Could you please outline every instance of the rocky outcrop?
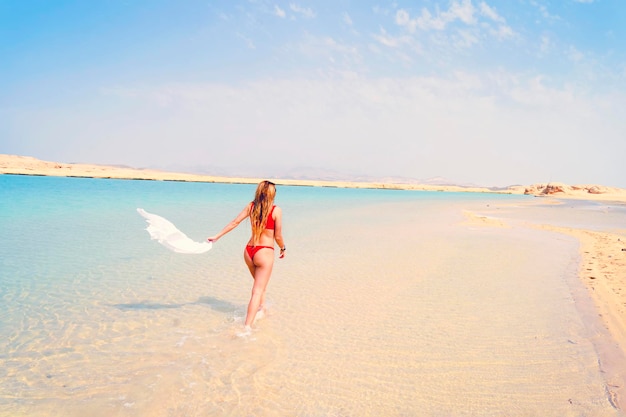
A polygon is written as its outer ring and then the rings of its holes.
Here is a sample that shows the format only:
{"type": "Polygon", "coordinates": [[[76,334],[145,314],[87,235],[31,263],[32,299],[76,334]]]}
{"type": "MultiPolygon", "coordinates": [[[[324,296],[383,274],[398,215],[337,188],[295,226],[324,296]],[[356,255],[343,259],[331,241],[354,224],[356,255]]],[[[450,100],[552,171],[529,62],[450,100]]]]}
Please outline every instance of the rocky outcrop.
{"type": "Polygon", "coordinates": [[[565,193],[573,187],[568,186],[564,184],[551,183],[549,184],[535,184],[525,188],[524,194],[529,195],[552,195],[560,193],[565,193]]]}
{"type": "MultiPolygon", "coordinates": [[[[568,198],[569,197],[577,197],[581,198],[594,196],[610,198],[612,196],[619,197],[624,194],[624,190],[610,187],[595,185],[572,185],[572,186],[560,183],[548,183],[546,184],[535,184],[523,187],[523,194],[539,196],[551,196],[568,198]]],[[[513,192],[520,192],[520,186],[514,186],[508,189],[513,192]]],[[[615,198],[620,200],[623,198],[615,198]]]]}

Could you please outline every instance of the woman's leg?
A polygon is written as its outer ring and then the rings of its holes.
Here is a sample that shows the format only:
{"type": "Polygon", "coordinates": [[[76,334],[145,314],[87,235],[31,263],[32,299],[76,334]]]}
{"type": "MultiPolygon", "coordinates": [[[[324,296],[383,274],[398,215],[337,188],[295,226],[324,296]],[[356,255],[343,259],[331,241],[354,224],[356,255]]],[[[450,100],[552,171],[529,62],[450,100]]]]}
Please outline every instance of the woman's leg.
{"type": "Polygon", "coordinates": [[[245,322],[245,326],[251,326],[259,309],[263,305],[265,298],[265,293],[272,271],[274,260],[274,250],[267,248],[259,250],[249,264],[247,258],[246,261],[254,280],[250,302],[249,303],[245,322]]]}
{"type": "MultiPolygon", "coordinates": [[[[256,266],[253,261],[249,256],[248,250],[244,250],[244,259],[248,268],[253,279],[254,280],[256,268],[256,266]]],[[[263,309],[263,308],[265,304],[265,293],[263,293],[263,294],[259,308],[259,309],[263,309]]]]}

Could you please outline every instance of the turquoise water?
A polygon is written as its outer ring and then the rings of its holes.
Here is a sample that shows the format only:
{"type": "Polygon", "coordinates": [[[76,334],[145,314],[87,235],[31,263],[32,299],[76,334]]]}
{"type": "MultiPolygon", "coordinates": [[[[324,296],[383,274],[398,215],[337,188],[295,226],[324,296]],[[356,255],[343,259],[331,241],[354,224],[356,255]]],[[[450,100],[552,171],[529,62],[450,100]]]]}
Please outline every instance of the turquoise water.
{"type": "MultiPolygon", "coordinates": [[[[233,185],[225,184],[68,178],[0,175],[0,228],[5,238],[0,242],[1,262],[1,290],[7,302],[27,288],[36,288],[35,295],[49,286],[67,285],[74,291],[81,291],[75,280],[82,274],[93,273],[95,269],[132,262],[149,264],[151,260],[164,255],[164,251],[148,240],[143,219],[137,215],[136,208],[140,207],[171,220],[192,239],[200,241],[217,231],[237,214],[254,194],[255,185],[233,185]]],[[[280,187],[277,200],[287,213],[285,222],[299,234],[304,233],[307,227],[320,227],[321,213],[329,213],[341,216],[358,206],[422,200],[451,201],[462,199],[468,201],[485,199],[485,195],[470,193],[445,193],[303,187],[280,187]]],[[[489,199],[497,201],[517,200],[521,197],[504,195],[488,195],[489,199]]],[[[244,234],[248,231],[240,228],[235,233],[244,234]]],[[[125,271],[121,268],[115,273],[124,275],[125,271]]],[[[95,282],[102,283],[106,280],[93,278],[95,282]]],[[[89,288],[89,282],[79,283],[89,288]]]]}
{"type": "MultiPolygon", "coordinates": [[[[136,278],[122,268],[123,264],[148,264],[158,258],[171,255],[147,239],[144,220],[136,214],[136,208],[140,207],[169,219],[194,240],[201,241],[230,221],[254,194],[255,185],[113,180],[82,178],[68,178],[0,175],[0,225],[4,238],[0,243],[1,261],[0,290],[8,308],[2,314],[23,314],[19,308],[30,308],[28,303],[13,308],[12,301],[26,292],[33,295],[33,303],[53,286],[60,293],[90,292],[91,285],[104,285],[106,276],[97,277],[97,269],[118,267],[113,273],[121,276],[128,275],[129,280],[136,278]]],[[[468,193],[439,193],[303,187],[280,187],[277,201],[285,209],[287,226],[300,235],[309,227],[321,227],[319,213],[331,213],[340,216],[358,206],[395,202],[423,200],[485,199],[484,195],[468,193]]],[[[7,324],[14,321],[10,315],[2,319],[2,339],[6,340],[14,330],[7,324]]],[[[495,200],[520,199],[505,195],[488,197],[495,200]]],[[[248,232],[243,227],[234,232],[244,235],[248,232]]],[[[241,244],[245,238],[231,239],[241,244]]]]}
{"type": "MultiPolygon", "coordinates": [[[[582,402],[591,415],[614,415],[604,395],[592,347],[567,341],[585,335],[569,298],[552,306],[559,313],[537,318],[556,357],[567,351],[571,361],[542,373],[544,357],[532,366],[537,376],[525,375],[521,367],[499,376],[490,396],[468,392],[474,411],[461,413],[454,392],[421,385],[414,372],[433,349],[424,350],[422,331],[415,321],[405,327],[397,325],[413,315],[437,316],[436,310],[406,312],[412,307],[411,285],[402,283],[408,270],[425,288],[420,306],[436,305],[447,297],[443,291],[463,272],[479,266],[467,255],[473,246],[499,252],[499,242],[511,244],[504,231],[479,232],[455,225],[463,219],[460,209],[492,208],[501,204],[503,217],[522,218],[529,209],[537,217],[556,218],[566,225],[590,225],[598,229],[617,228],[623,219],[624,206],[572,203],[562,207],[510,209],[529,201],[529,197],[477,193],[278,187],[277,202],[283,208],[288,258],[276,262],[270,299],[278,312],[261,324],[254,340],[239,340],[233,337],[244,316],[250,286],[240,255],[249,232],[246,225],[235,230],[205,255],[176,255],[149,239],[144,220],[135,212],[140,207],[169,219],[195,241],[219,231],[253,196],[255,185],[142,181],[0,175],[0,415],[413,415],[416,410],[429,410],[426,415],[531,415],[536,408],[522,400],[507,410],[504,398],[517,389],[517,394],[536,395],[537,404],[553,401],[532,390],[534,380],[584,370],[579,387],[576,382],[563,381],[562,392],[591,392],[582,402]],[[327,378],[314,379],[327,369],[338,369],[337,384],[349,373],[349,358],[374,339],[368,358],[381,357],[359,365],[360,373],[333,392],[327,378]],[[352,314],[365,301],[368,312],[378,312],[370,331],[344,340],[352,314]],[[387,396],[371,403],[370,408],[355,399],[372,394],[369,387],[379,378],[386,381],[387,396]],[[396,247],[394,233],[415,242],[415,247],[396,247]],[[520,394],[519,387],[509,387],[521,374],[531,379],[520,394]],[[441,277],[426,286],[422,269],[441,277]],[[559,320],[574,323],[558,334],[559,320]],[[408,291],[396,294],[392,281],[408,291]],[[406,381],[413,378],[423,397],[406,381]],[[394,302],[379,302],[394,293],[394,302]]],[[[562,274],[571,273],[572,240],[549,242],[555,252],[564,254],[564,262],[541,267],[555,271],[554,292],[562,291],[562,274]]],[[[427,339],[439,346],[462,350],[449,335],[450,317],[432,330],[441,339],[427,339]]],[[[529,250],[539,250],[545,236],[526,232],[513,235],[513,240],[529,250]]],[[[453,385],[466,387],[472,376],[459,376],[453,385]]],[[[564,403],[545,415],[562,415],[564,403]]],[[[529,337],[525,333],[515,345],[527,346],[529,337]]],[[[441,363],[453,364],[437,349],[441,363]]],[[[461,310],[461,300],[450,310],[461,310]]],[[[468,362],[454,364],[464,370],[468,362]]]]}

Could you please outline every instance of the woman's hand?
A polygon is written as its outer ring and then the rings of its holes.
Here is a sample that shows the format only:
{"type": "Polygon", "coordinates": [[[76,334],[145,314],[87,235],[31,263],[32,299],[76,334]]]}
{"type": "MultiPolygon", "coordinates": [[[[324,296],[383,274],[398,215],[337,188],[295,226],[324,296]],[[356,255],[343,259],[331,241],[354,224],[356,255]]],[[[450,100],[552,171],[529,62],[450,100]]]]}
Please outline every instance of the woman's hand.
{"type": "Polygon", "coordinates": [[[207,241],[211,242],[215,242],[220,238],[216,236],[212,236],[207,238],[207,241]]]}
{"type": "Polygon", "coordinates": [[[284,248],[280,248],[280,254],[279,258],[284,258],[286,249],[286,247],[282,247],[284,248]]]}

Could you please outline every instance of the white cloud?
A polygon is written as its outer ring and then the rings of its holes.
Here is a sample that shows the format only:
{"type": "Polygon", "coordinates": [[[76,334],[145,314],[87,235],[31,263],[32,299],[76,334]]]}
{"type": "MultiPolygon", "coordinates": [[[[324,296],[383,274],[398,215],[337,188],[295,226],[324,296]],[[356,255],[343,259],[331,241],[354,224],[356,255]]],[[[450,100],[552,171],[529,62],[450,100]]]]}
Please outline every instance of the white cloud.
{"type": "Polygon", "coordinates": [[[400,62],[406,64],[411,64],[413,61],[413,54],[423,54],[422,48],[418,41],[412,37],[407,35],[393,36],[388,33],[382,26],[378,34],[372,34],[372,37],[381,45],[385,46],[386,50],[382,50],[375,45],[370,44],[369,48],[374,54],[385,56],[390,62],[395,63],[400,62]],[[386,54],[391,50],[391,55],[386,54]]]}
{"type": "Polygon", "coordinates": [[[416,26],[423,30],[431,30],[429,29],[441,30],[445,29],[448,22],[440,16],[433,16],[428,10],[424,8],[421,13],[421,15],[414,20],[410,21],[410,25],[414,27],[416,26]]]}
{"type": "Polygon", "coordinates": [[[433,16],[428,9],[424,8],[419,16],[413,19],[412,19],[407,11],[403,9],[397,10],[395,22],[400,26],[403,26],[411,32],[414,32],[418,28],[422,30],[444,30],[447,23],[441,16],[433,16]]]}
{"type": "Polygon", "coordinates": [[[541,37],[540,51],[542,55],[548,54],[553,48],[553,43],[550,37],[549,36],[544,34],[541,37]]]}
{"type": "Polygon", "coordinates": [[[442,30],[446,29],[447,25],[458,20],[468,25],[476,25],[476,21],[475,14],[476,10],[470,0],[461,0],[461,2],[453,0],[448,10],[441,12],[437,9],[433,15],[427,8],[423,8],[418,16],[411,18],[410,14],[405,9],[400,9],[396,11],[395,21],[399,26],[403,26],[411,32],[413,32],[418,28],[425,31],[432,30],[442,30]]]}
{"type": "MultiPolygon", "coordinates": [[[[506,19],[484,1],[480,2],[476,8],[470,0],[453,0],[447,10],[441,11],[437,8],[432,12],[427,8],[422,8],[417,15],[411,16],[406,9],[397,9],[395,17],[395,23],[412,34],[418,31],[435,31],[443,34],[432,37],[431,41],[441,46],[448,46],[456,49],[469,48],[481,43],[486,39],[490,37],[500,41],[515,37],[515,31],[506,23],[506,19]]],[[[377,40],[382,40],[379,34],[377,40]]],[[[385,40],[390,41],[389,36],[385,40]]]]}
{"type": "Polygon", "coordinates": [[[503,40],[515,36],[515,34],[511,27],[510,27],[506,25],[499,25],[497,29],[491,29],[490,32],[493,36],[500,40],[503,40]]]}
{"type": "Polygon", "coordinates": [[[343,15],[343,19],[344,23],[345,23],[349,26],[353,26],[353,22],[351,18],[348,13],[344,13],[343,15]]]}
{"type": "Polygon", "coordinates": [[[538,9],[542,17],[550,21],[557,21],[561,19],[560,16],[551,14],[547,7],[543,4],[538,3],[536,0],[531,0],[529,4],[538,9]]]}
{"type": "Polygon", "coordinates": [[[303,39],[287,46],[290,51],[295,51],[301,56],[308,60],[323,61],[327,63],[329,62],[333,64],[332,68],[358,68],[361,64],[362,58],[357,47],[348,43],[341,42],[330,36],[315,36],[310,34],[306,34],[303,39]]]}
{"type": "Polygon", "coordinates": [[[310,18],[315,18],[316,14],[314,10],[310,8],[308,8],[302,7],[294,3],[290,3],[290,9],[295,13],[302,15],[303,17],[310,18]]]}
{"type": "Polygon", "coordinates": [[[496,22],[500,23],[504,23],[505,19],[499,15],[496,11],[496,10],[491,7],[486,3],[484,1],[479,4],[481,14],[487,17],[496,22]]]}
{"type": "Polygon", "coordinates": [[[400,36],[396,37],[389,35],[385,29],[382,26],[380,29],[380,33],[372,35],[379,43],[384,45],[388,47],[395,48],[400,47],[400,46],[410,41],[410,37],[406,36],[400,36]]]}
{"type": "Polygon", "coordinates": [[[274,14],[279,17],[281,18],[285,18],[286,16],[286,12],[277,5],[275,5],[274,8],[274,14]]]}
{"type": "MultiPolygon", "coordinates": [[[[519,80],[514,84],[510,85],[501,85],[509,98],[515,103],[530,107],[536,106],[543,108],[553,107],[566,96],[563,92],[556,89],[552,89],[545,86],[546,77],[541,75],[537,75],[523,82],[519,80]]],[[[568,93],[567,98],[572,96],[568,93]]]]}
{"type": "Polygon", "coordinates": [[[567,51],[567,55],[570,60],[574,62],[579,62],[583,60],[584,56],[585,55],[573,46],[570,46],[569,50],[567,51]]]}
{"type": "Polygon", "coordinates": [[[329,50],[334,51],[353,56],[357,56],[359,51],[353,46],[338,42],[333,38],[329,36],[325,36],[327,37],[322,38],[322,45],[326,46],[329,50]]]}
{"type": "Polygon", "coordinates": [[[256,47],[252,39],[240,33],[236,33],[236,36],[244,41],[246,45],[249,49],[256,49],[256,47]]]}
{"type": "Polygon", "coordinates": [[[456,36],[454,38],[454,45],[458,48],[468,48],[475,44],[479,43],[479,39],[472,31],[459,29],[456,36]]]}
{"type": "Polygon", "coordinates": [[[471,25],[476,23],[476,20],[474,16],[475,10],[471,0],[461,0],[461,3],[455,0],[453,0],[452,4],[447,12],[442,13],[442,15],[447,22],[451,22],[455,20],[460,20],[466,24],[471,25]]]}
{"type": "Polygon", "coordinates": [[[387,16],[391,13],[390,12],[388,9],[382,8],[378,5],[374,5],[372,9],[373,13],[379,15],[387,16]]]}
{"type": "Polygon", "coordinates": [[[510,26],[506,24],[506,19],[497,13],[497,11],[486,3],[487,2],[482,1],[479,5],[481,15],[486,17],[492,21],[498,24],[495,29],[488,24],[486,24],[489,29],[489,33],[497,39],[502,40],[516,36],[513,30],[510,26]]]}
{"type": "Polygon", "coordinates": [[[410,31],[414,31],[417,24],[413,22],[415,21],[411,21],[409,13],[403,9],[399,9],[396,13],[395,21],[397,25],[407,27],[410,31]]]}

